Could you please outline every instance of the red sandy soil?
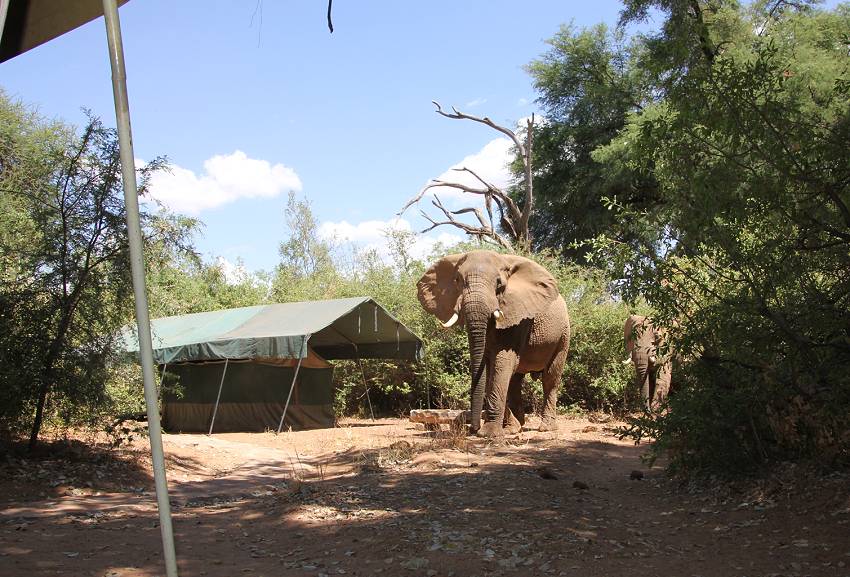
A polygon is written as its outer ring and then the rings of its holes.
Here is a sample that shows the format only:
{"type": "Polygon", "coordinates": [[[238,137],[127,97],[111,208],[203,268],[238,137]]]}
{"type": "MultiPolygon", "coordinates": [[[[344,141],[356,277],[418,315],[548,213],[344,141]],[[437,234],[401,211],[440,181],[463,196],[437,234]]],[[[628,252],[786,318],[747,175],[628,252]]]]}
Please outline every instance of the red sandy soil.
{"type": "MultiPolygon", "coordinates": [[[[180,576],[327,576],[340,575],[427,576],[520,575],[589,576],[850,576],[850,477],[845,473],[819,475],[792,465],[781,467],[764,480],[683,484],[667,477],[660,463],[650,468],[641,459],[647,448],[616,437],[616,423],[562,418],[556,434],[527,430],[516,437],[497,442],[431,432],[406,420],[348,421],[333,429],[271,434],[164,435],[180,576]]],[[[100,450],[93,439],[56,442],[29,458],[0,454],[0,576],[47,576],[146,577],[166,574],[145,438],[117,450],[100,450]]]]}

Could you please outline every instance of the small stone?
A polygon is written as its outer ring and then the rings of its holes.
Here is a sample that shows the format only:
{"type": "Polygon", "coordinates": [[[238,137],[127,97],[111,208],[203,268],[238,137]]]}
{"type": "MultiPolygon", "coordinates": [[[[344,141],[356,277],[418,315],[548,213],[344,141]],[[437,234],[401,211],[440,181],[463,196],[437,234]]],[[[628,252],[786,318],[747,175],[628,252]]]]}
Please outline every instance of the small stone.
{"type": "Polygon", "coordinates": [[[546,467],[540,467],[536,469],[537,474],[542,478],[549,480],[557,480],[558,478],[550,468],[546,467]]]}
{"type": "Polygon", "coordinates": [[[429,560],[425,558],[412,558],[405,561],[400,564],[403,567],[407,569],[412,570],[422,569],[428,565],[429,560]]]}
{"type": "Polygon", "coordinates": [[[584,490],[590,489],[589,488],[589,486],[585,483],[581,481],[577,480],[575,481],[574,481],[572,486],[577,489],[584,490]]]}
{"type": "Polygon", "coordinates": [[[642,471],[636,470],[632,470],[629,476],[630,480],[641,480],[644,478],[644,474],[642,471]]]}

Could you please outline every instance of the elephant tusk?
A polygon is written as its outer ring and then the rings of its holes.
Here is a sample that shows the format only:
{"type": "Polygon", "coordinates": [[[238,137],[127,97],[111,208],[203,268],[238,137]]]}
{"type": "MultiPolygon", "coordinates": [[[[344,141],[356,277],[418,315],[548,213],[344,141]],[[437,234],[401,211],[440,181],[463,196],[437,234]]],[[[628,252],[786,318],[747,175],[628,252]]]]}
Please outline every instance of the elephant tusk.
{"type": "Polygon", "coordinates": [[[631,357],[627,357],[622,363],[623,365],[627,365],[633,362],[631,357]]]}
{"type": "Polygon", "coordinates": [[[441,324],[444,328],[448,328],[454,325],[457,321],[459,317],[457,312],[455,312],[451,318],[447,321],[445,323],[441,322],[441,324]]]}
{"type": "Polygon", "coordinates": [[[499,309],[496,309],[493,313],[493,317],[498,320],[500,318],[504,315],[503,314],[499,309]]]}
{"type": "Polygon", "coordinates": [[[650,356],[648,359],[650,363],[655,364],[657,361],[657,357],[653,355],[654,356],[650,356]]]}

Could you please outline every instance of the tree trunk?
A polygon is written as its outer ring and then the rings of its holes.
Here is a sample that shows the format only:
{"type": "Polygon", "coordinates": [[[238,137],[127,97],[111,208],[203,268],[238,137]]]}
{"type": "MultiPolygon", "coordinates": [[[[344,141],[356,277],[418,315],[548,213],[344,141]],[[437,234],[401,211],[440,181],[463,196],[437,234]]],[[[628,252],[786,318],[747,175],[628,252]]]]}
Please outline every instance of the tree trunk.
{"type": "Polygon", "coordinates": [[[46,399],[50,386],[50,381],[53,378],[43,374],[41,384],[40,384],[35,418],[31,430],[28,446],[29,451],[34,450],[37,444],[39,432],[42,425],[44,409],[46,403],[46,399]]]}
{"type": "Polygon", "coordinates": [[[41,374],[41,379],[35,417],[31,431],[28,448],[31,451],[36,447],[41,426],[42,426],[46,399],[54,379],[55,364],[63,347],[67,333],[70,329],[79,291],[79,287],[73,291],[69,303],[57,329],[57,334],[50,346],[41,374]]]}

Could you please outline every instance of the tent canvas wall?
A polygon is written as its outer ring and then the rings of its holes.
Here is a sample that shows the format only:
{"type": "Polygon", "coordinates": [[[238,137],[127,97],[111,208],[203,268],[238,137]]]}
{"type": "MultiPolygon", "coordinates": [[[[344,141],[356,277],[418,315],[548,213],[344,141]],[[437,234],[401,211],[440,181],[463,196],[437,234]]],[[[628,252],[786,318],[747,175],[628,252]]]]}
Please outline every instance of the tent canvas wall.
{"type": "MultiPolygon", "coordinates": [[[[178,382],[181,394],[165,391],[163,398],[163,423],[169,431],[260,431],[279,428],[283,417],[282,427],[297,429],[333,426],[333,368],[325,359],[388,358],[416,360],[421,357],[422,341],[370,297],[276,304],[190,314],[152,320],[154,359],[164,371],[165,383],[178,382]]],[[[127,351],[136,350],[133,333],[129,330],[123,334],[127,351]]]]}
{"type": "Polygon", "coordinates": [[[249,360],[188,362],[175,364],[165,367],[162,403],[162,421],[164,429],[170,432],[208,432],[213,411],[218,398],[214,432],[261,431],[276,430],[286,406],[283,429],[301,430],[334,426],[335,420],[333,405],[334,394],[333,379],[333,367],[310,349],[301,366],[291,396],[290,392],[297,363],[294,359],[261,358],[249,360]],[[218,392],[223,376],[225,381],[219,399],[218,392]]]}

